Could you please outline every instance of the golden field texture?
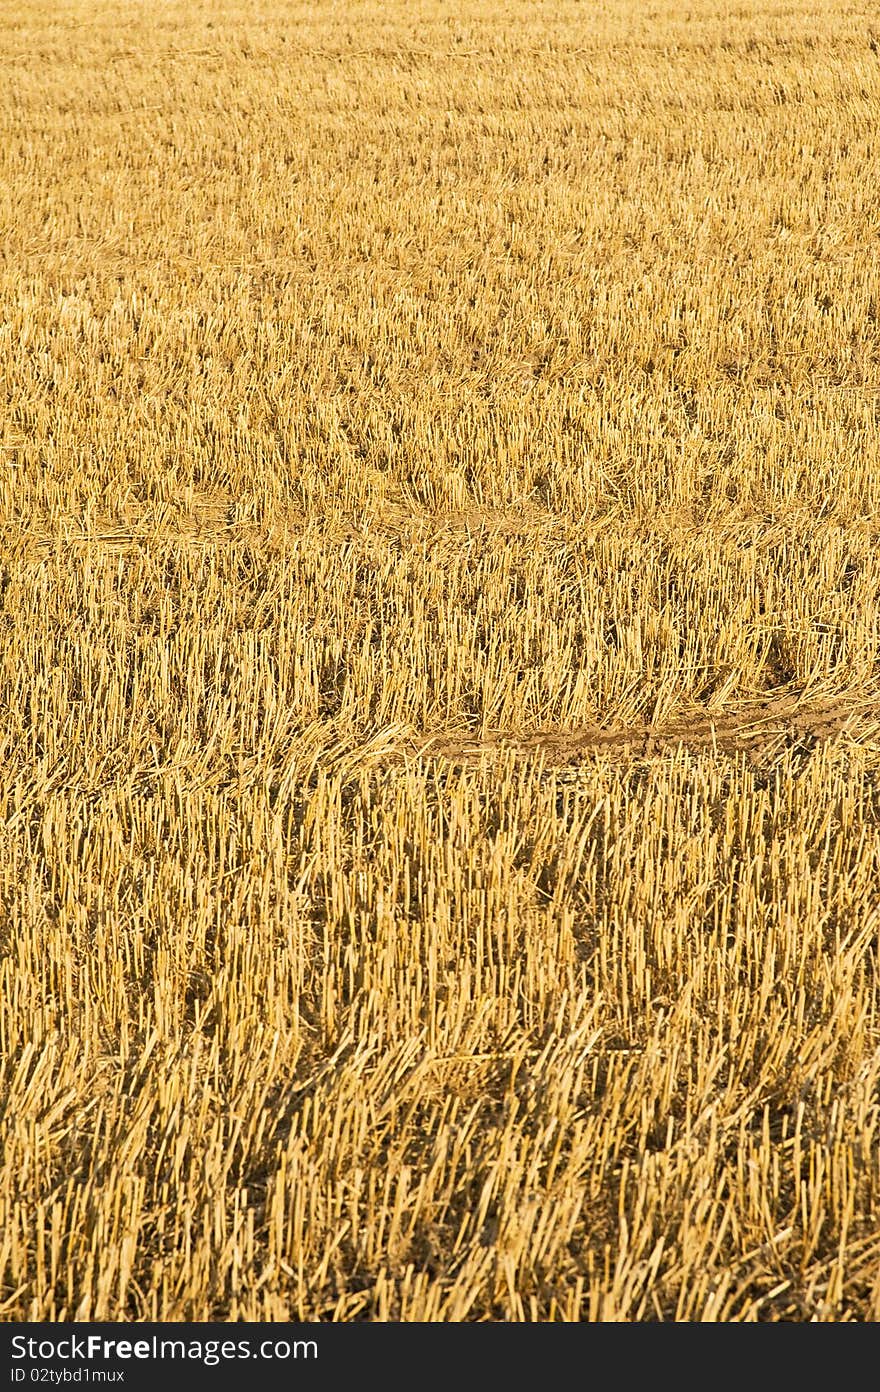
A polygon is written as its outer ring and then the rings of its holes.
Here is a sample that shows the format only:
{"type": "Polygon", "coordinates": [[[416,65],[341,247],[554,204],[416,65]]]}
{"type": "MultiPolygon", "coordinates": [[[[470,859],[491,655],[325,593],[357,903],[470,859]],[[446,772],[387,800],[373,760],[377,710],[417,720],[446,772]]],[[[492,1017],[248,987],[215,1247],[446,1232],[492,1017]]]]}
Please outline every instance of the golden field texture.
{"type": "Polygon", "coordinates": [[[857,1320],[880,1318],[880,210],[880,22],[869,0],[618,0],[88,4],[2,1],[0,20],[0,1311],[2,1319],[857,1320]]]}

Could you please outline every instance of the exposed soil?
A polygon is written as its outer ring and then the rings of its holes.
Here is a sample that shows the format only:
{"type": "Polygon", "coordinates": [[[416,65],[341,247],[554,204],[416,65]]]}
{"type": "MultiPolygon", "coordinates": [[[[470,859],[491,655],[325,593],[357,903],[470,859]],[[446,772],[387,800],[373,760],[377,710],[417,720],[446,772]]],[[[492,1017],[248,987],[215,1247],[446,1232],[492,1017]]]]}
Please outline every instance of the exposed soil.
{"type": "Polygon", "coordinates": [[[642,757],[683,746],[692,750],[715,749],[731,752],[742,751],[762,759],[785,748],[798,745],[808,747],[845,733],[862,742],[880,738],[880,698],[858,700],[852,697],[805,699],[801,693],[788,691],[717,713],[699,712],[655,726],[644,724],[615,729],[585,728],[574,731],[551,731],[522,734],[491,732],[483,739],[452,733],[418,737],[413,741],[419,753],[467,762],[494,751],[512,748],[525,756],[541,753],[548,764],[560,766],[577,762],[586,755],[606,753],[642,757]]]}

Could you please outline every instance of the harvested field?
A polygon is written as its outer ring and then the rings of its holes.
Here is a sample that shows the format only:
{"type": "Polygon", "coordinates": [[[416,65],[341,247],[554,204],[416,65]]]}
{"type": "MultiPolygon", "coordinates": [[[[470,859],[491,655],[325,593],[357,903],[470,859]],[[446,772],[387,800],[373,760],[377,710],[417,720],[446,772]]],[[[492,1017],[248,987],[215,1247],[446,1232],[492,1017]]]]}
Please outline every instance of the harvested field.
{"type": "Polygon", "coordinates": [[[873,1320],[880,1317],[880,308],[877,205],[880,24],[871,5],[832,0],[661,3],[505,0],[103,4],[0,5],[0,1124],[0,1319],[27,1320],[873,1320]]]}

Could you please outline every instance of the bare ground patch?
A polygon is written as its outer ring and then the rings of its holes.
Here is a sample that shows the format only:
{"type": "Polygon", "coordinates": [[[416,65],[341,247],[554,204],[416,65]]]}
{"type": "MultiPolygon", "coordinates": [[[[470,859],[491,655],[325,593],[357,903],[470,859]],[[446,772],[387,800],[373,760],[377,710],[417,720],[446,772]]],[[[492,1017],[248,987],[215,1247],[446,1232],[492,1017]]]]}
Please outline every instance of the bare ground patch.
{"type": "Polygon", "coordinates": [[[614,754],[623,757],[644,757],[681,746],[692,750],[713,749],[730,753],[742,751],[761,759],[797,743],[813,744],[845,734],[864,743],[880,736],[880,699],[845,697],[806,698],[801,692],[783,692],[717,713],[699,712],[656,725],[644,723],[616,729],[596,727],[570,731],[540,731],[522,734],[491,732],[484,738],[448,733],[417,737],[414,742],[420,754],[439,756],[458,762],[469,762],[494,751],[515,750],[526,756],[541,754],[549,765],[566,766],[593,754],[614,754]]]}

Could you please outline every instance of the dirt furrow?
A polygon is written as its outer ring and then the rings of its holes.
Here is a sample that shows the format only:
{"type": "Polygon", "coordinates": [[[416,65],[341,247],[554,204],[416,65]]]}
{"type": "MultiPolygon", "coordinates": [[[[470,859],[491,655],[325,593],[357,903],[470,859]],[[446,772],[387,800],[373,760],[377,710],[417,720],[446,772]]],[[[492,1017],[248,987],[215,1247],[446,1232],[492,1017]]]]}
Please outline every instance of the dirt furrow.
{"type": "Polygon", "coordinates": [[[880,738],[880,697],[857,699],[852,697],[807,699],[797,692],[787,692],[715,713],[704,710],[655,725],[646,723],[619,728],[600,727],[521,733],[491,731],[483,738],[447,732],[417,738],[414,743],[419,753],[469,762],[494,751],[513,749],[525,755],[542,753],[549,764],[560,765],[570,764],[591,753],[607,753],[640,757],[683,746],[692,750],[717,749],[727,752],[743,751],[761,757],[798,743],[809,746],[845,733],[862,741],[880,738]]]}

